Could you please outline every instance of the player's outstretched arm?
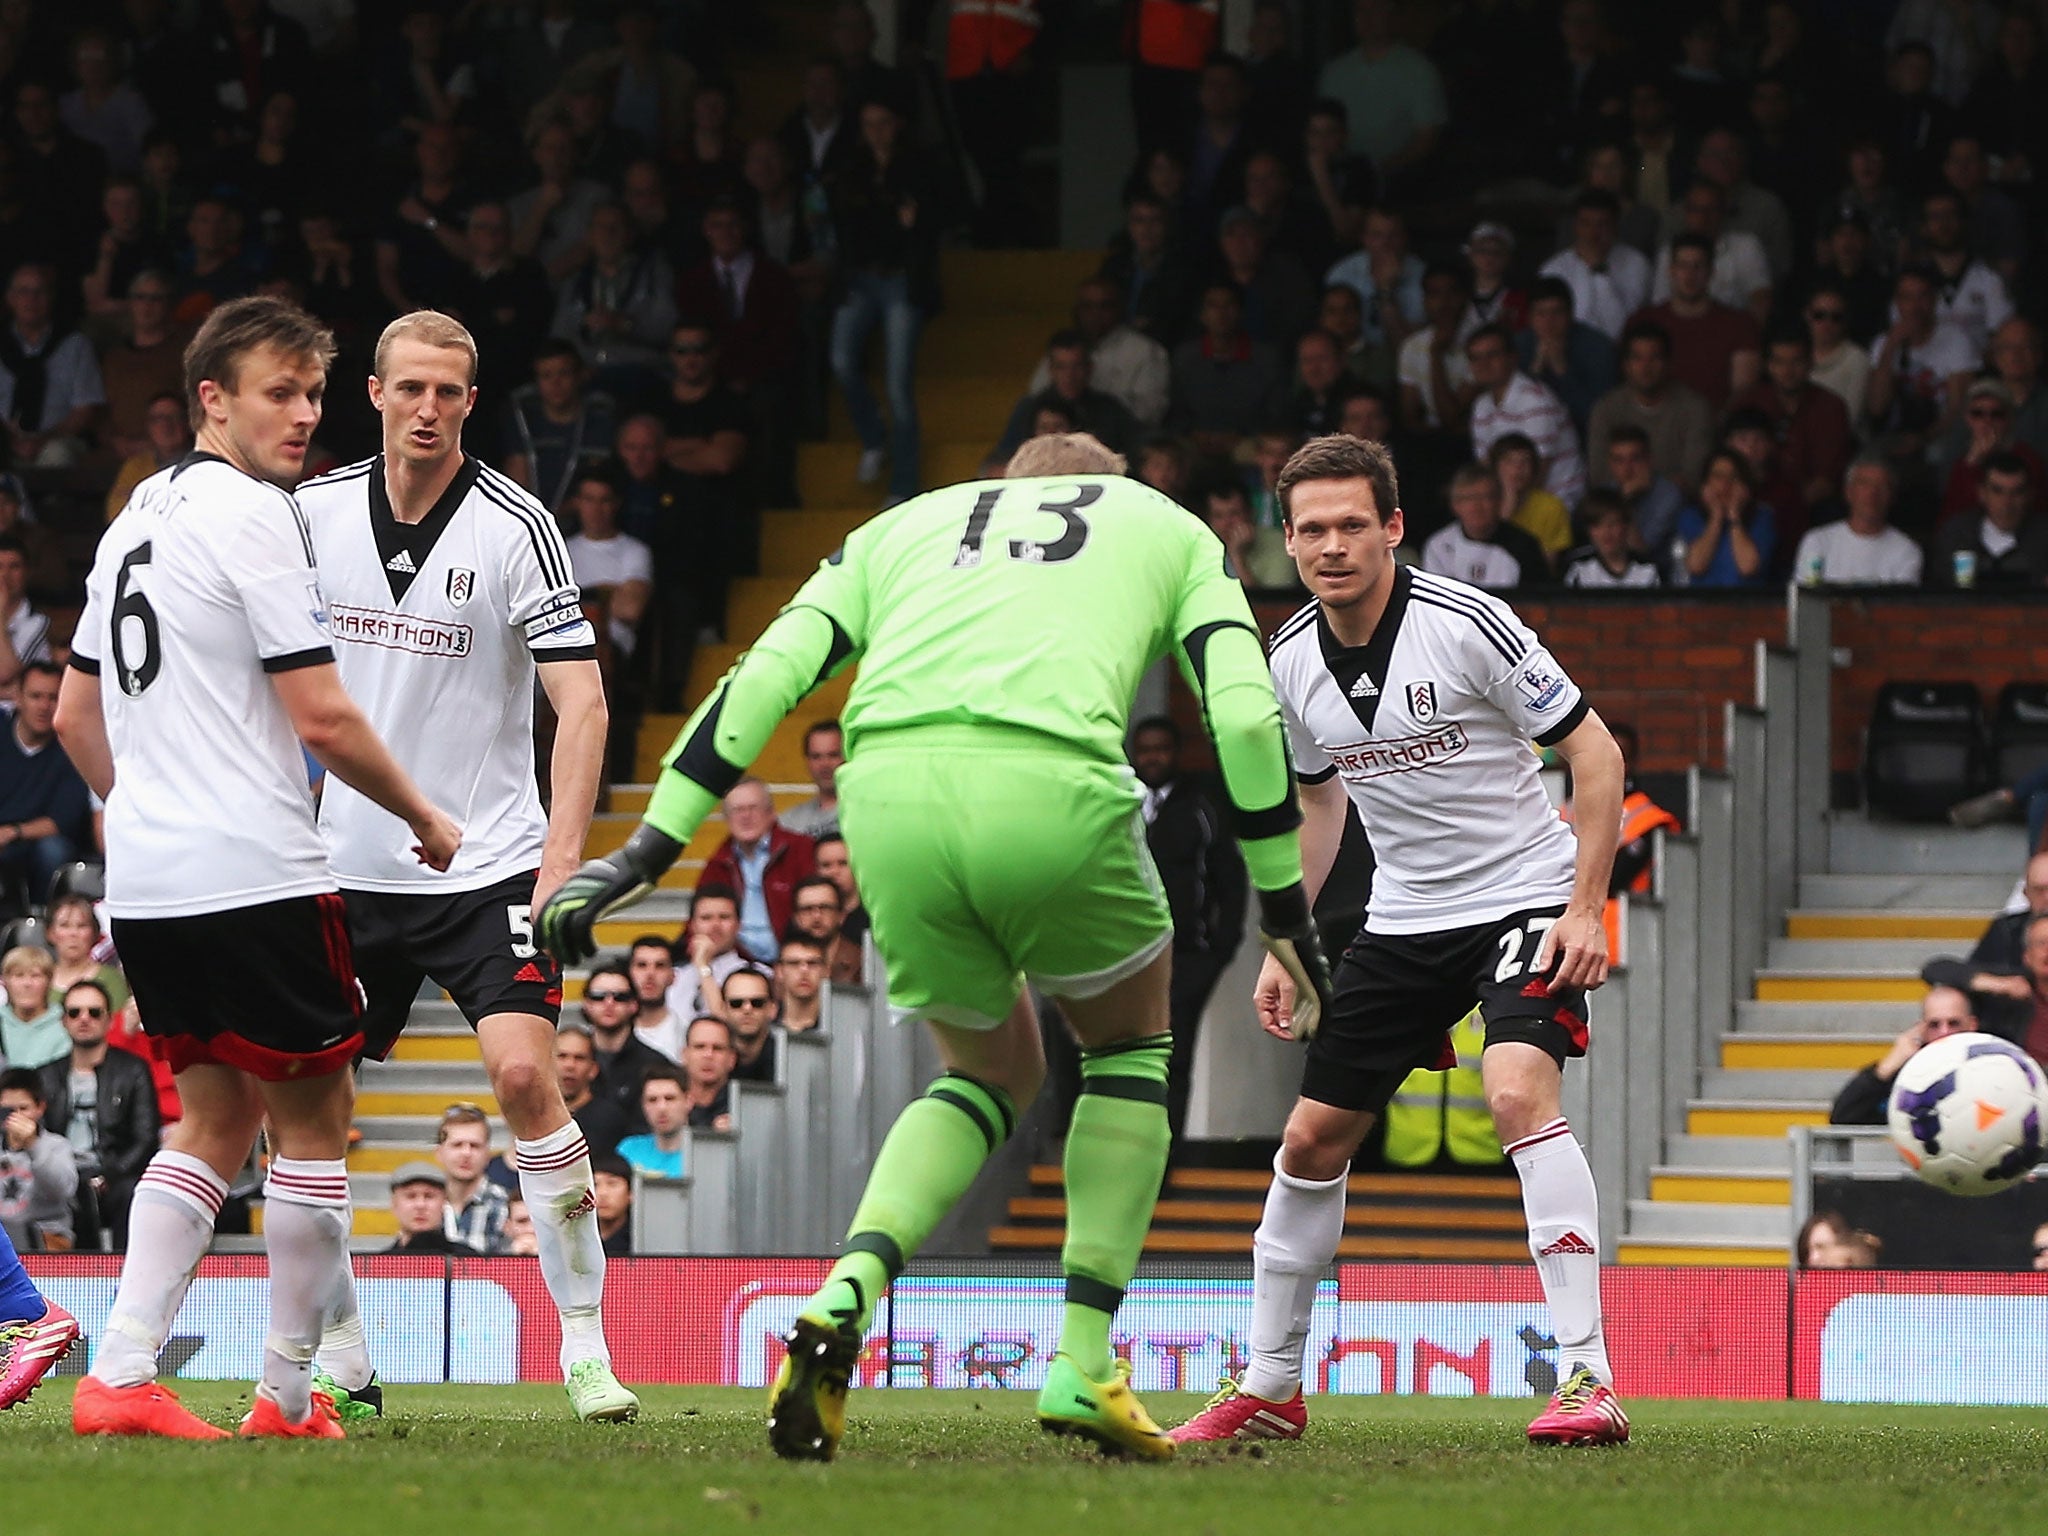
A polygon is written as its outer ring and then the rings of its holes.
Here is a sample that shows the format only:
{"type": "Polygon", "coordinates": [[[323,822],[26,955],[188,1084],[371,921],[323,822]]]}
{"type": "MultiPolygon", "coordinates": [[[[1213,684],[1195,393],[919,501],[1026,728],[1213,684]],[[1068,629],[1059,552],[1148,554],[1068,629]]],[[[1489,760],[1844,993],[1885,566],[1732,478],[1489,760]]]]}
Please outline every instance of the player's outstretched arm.
{"type": "Polygon", "coordinates": [[[1625,767],[1621,752],[1598,715],[1589,709],[1578,725],[1553,745],[1572,773],[1573,829],[1578,841],[1573,892],[1563,916],[1546,932],[1538,960],[1539,974],[1555,963],[1554,983],[1585,990],[1604,983],[1610,964],[1602,918],[1619,836],[1624,796],[1625,767]]]}
{"type": "Polygon", "coordinates": [[[602,675],[595,659],[541,661],[537,669],[540,682],[558,721],[551,756],[548,826],[534,899],[536,905],[542,904],[575,870],[582,857],[602,774],[609,719],[602,675]]]}
{"type": "Polygon", "coordinates": [[[330,661],[268,674],[299,738],[326,769],[407,824],[418,840],[415,850],[423,862],[437,871],[449,868],[462,842],[462,830],[426,796],[402,768],[340,682],[338,667],[330,661]]]}

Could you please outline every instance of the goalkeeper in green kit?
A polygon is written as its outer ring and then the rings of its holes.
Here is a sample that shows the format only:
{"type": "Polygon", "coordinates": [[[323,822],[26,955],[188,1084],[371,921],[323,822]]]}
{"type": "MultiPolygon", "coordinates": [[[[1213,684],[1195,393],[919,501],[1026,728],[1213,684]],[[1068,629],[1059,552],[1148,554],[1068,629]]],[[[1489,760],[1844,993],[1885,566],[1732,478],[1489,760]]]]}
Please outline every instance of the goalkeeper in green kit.
{"type": "Polygon", "coordinates": [[[927,492],[863,525],[819,569],[688,721],[670,752],[645,818],[620,852],[584,865],[541,909],[537,936],[566,965],[590,956],[595,922],[650,889],[792,708],[847,663],[862,666],[842,715],[849,760],[838,776],[841,816],[896,1016],[930,1026],[948,1070],[899,1116],[879,1152],[838,1261],[791,1329],[769,1407],[769,1441],[782,1456],[829,1460],[843,1432],[847,1385],[875,1304],[1039,1092],[1045,1061],[1026,982],[1057,997],[1082,1047],[1082,1084],[1066,1145],[1065,1309],[1059,1343],[1037,1406],[1041,1425],[1117,1452],[1165,1460],[1175,1448],[1137,1400],[1110,1349],[1110,1323],[1138,1261],[1167,1158],[1169,911],[1146,847],[1138,787],[1121,750],[1135,691],[1148,666],[1170,651],[1200,696],[1261,910],[1262,940],[1297,981],[1296,1029],[1311,1032],[1331,986],[1301,885],[1297,807],[1278,706],[1251,613],[1216,537],[1178,504],[1121,474],[1123,461],[1090,436],[1035,438],[1011,461],[1008,478],[927,492]]]}

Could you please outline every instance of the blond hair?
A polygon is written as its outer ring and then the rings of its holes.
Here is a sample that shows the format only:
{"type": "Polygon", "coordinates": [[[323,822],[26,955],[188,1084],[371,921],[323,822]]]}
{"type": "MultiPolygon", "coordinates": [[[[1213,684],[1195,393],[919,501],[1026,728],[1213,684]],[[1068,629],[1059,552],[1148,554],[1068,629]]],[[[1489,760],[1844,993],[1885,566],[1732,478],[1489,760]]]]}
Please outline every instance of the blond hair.
{"type": "Polygon", "coordinates": [[[32,972],[39,972],[46,976],[54,975],[54,959],[47,950],[35,945],[21,945],[7,951],[0,959],[0,977],[32,972]]]}
{"type": "Polygon", "coordinates": [[[475,341],[465,326],[449,315],[430,309],[419,309],[400,316],[389,323],[380,334],[375,348],[373,366],[376,376],[381,379],[386,375],[390,347],[399,340],[415,340],[433,348],[462,351],[468,360],[468,381],[473,387],[477,375],[478,353],[475,341]]]}
{"type": "Polygon", "coordinates": [[[1072,474],[1123,475],[1128,467],[1125,457],[1112,451],[1095,437],[1083,432],[1047,434],[1032,438],[1019,447],[1010,460],[1006,472],[1007,478],[1028,478],[1072,474]]]}

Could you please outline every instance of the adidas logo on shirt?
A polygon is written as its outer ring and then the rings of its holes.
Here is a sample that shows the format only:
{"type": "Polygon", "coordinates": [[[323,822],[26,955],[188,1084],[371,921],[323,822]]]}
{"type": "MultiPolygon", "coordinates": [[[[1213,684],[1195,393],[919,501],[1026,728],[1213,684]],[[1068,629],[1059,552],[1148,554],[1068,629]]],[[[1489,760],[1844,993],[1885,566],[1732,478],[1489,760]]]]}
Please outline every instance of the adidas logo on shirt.
{"type": "Polygon", "coordinates": [[[386,563],[386,568],[391,571],[402,573],[416,573],[417,568],[408,550],[402,550],[386,563]]]}
{"type": "Polygon", "coordinates": [[[1362,674],[1349,690],[1349,697],[1355,699],[1374,697],[1378,696],[1379,690],[1369,676],[1362,674]]]}

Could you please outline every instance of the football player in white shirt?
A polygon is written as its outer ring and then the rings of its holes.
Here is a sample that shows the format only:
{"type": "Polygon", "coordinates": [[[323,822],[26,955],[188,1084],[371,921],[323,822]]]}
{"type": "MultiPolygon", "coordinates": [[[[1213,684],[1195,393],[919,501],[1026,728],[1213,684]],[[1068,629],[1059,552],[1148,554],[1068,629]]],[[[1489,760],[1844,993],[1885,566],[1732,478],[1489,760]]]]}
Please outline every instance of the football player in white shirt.
{"type": "MultiPolygon", "coordinates": [[[[1313,440],[1293,457],[1277,481],[1292,555],[1315,600],[1279,629],[1270,648],[1275,685],[1291,737],[1304,807],[1304,868],[1312,894],[1328,874],[1353,805],[1377,858],[1365,923],[1337,970],[1335,1000],[1308,1043],[1301,1095],[1289,1117],[1255,1245],[1255,1296],[1248,1371],[1173,1435],[1177,1441],[1298,1437],[1306,1427],[1302,1359],[1315,1292],[1341,1238],[1348,1161],[1399,1084],[1413,1068],[1447,1064],[1447,1031],[1477,1004],[1486,1022],[1483,1081],[1496,1128],[1521,1177],[1529,1237],[1560,1346],[1561,1386],[1528,1431],[1530,1440],[1577,1445],[1625,1441],[1628,1423],[1613,1395],[1599,1304],[1597,1195],[1588,1162],[1561,1114],[1562,1063],[1587,1048],[1587,994],[1609,970],[1602,916],[1620,827],[1624,769],[1620,749],[1567,676],[1506,604],[1471,587],[1395,564],[1404,529],[1391,458],[1380,445],[1338,435],[1313,440]],[[1567,827],[1543,793],[1532,741],[1555,748],[1571,766],[1580,816],[1567,827]]],[[[1282,971],[1264,969],[1253,1002],[1266,1031],[1285,1039],[1293,1026],[1293,992],[1282,971]]]]}
{"type": "MultiPolygon", "coordinates": [[[[420,310],[393,321],[380,337],[368,393],[383,422],[383,453],[299,488],[331,610],[342,677],[415,775],[461,796],[471,838],[453,869],[433,875],[397,857],[402,831],[384,811],[340,785],[325,790],[319,818],[346,901],[367,1003],[365,1054],[382,1058],[401,1033],[423,977],[446,989],[477,1032],[483,1061],[513,1136],[521,1191],[534,1218],[543,1275],[563,1320],[562,1362],[569,1399],[582,1420],[628,1421],[639,1403],[612,1373],[601,1317],[604,1266],[587,1144],[562,1099],[552,1057],[563,989],[555,962],[531,944],[530,913],[579,863],[600,776],[608,719],[594,639],[558,528],[546,510],[510,481],[463,453],[461,429],[475,402],[476,347],[468,331],[446,315],[420,310]],[[535,675],[559,720],[552,756],[552,814],[544,817],[533,771],[535,675]]],[[[320,1355],[321,1372],[345,1415],[374,1416],[382,1407],[350,1293],[320,1355]]]]}
{"type": "Polygon", "coordinates": [[[319,419],[332,338],[310,315],[276,299],[246,298],[214,309],[185,353],[197,450],[140,485],[99,543],[56,725],[65,750],[106,805],[107,908],[143,1023],[173,1065],[185,1111],[137,1183],[119,1291],[72,1409],[75,1432],[209,1440],[225,1436],[156,1384],[157,1356],[210,1238],[220,1206],[267,1116],[272,1156],[264,1189],[271,1310],[261,1380],[241,1435],[341,1439],[335,1406],[315,1391],[310,1369],[328,1299],[349,1266],[350,1192],[345,1156],[362,1022],[344,913],[308,798],[301,740],[341,783],[385,808],[403,856],[445,871],[462,845],[457,825],[425,798],[341,687],[306,525],[290,493],[319,419]],[[206,957],[234,956],[231,984],[206,957]]]}

